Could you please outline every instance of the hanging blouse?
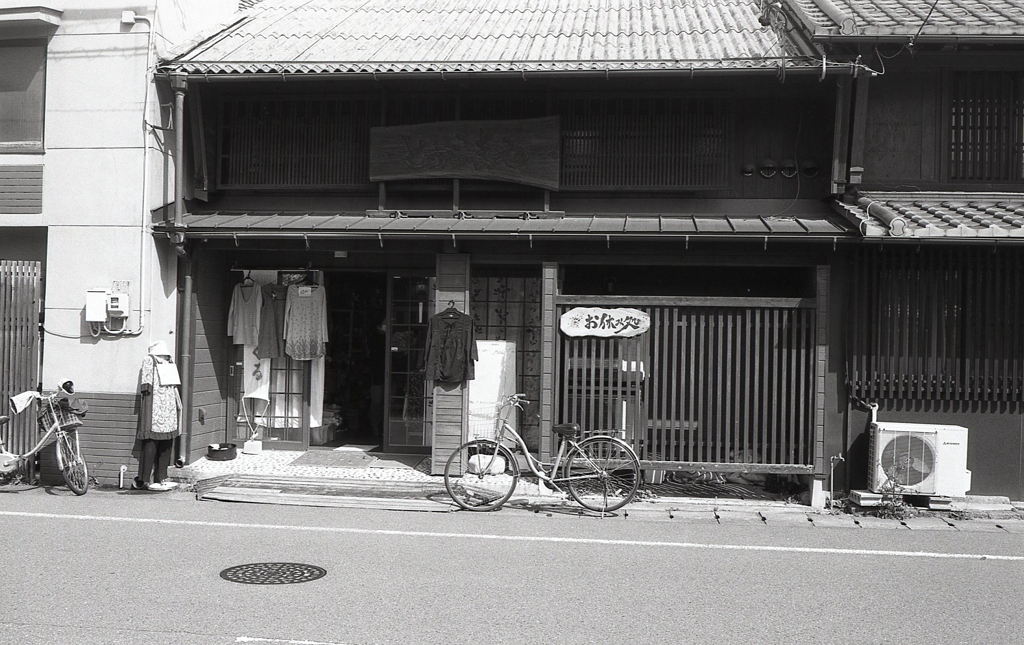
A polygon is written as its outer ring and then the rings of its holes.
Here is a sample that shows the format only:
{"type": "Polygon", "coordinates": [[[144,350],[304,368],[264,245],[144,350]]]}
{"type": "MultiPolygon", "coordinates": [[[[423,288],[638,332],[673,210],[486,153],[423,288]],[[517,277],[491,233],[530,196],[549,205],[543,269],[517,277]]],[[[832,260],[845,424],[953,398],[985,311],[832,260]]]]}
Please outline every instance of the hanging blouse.
{"type": "Polygon", "coordinates": [[[285,346],[283,333],[288,285],[267,284],[262,288],[263,302],[258,338],[259,342],[256,354],[260,359],[277,358],[285,356],[285,346]]]}
{"type": "Polygon", "coordinates": [[[247,285],[237,284],[234,289],[229,309],[227,326],[228,335],[232,336],[234,344],[251,345],[257,345],[259,340],[259,332],[260,316],[263,298],[259,285],[253,284],[247,285]]]}
{"type": "Polygon", "coordinates": [[[328,333],[327,326],[327,306],[325,289],[318,285],[289,285],[287,294],[284,329],[286,354],[297,360],[309,360],[324,356],[328,333]]]}

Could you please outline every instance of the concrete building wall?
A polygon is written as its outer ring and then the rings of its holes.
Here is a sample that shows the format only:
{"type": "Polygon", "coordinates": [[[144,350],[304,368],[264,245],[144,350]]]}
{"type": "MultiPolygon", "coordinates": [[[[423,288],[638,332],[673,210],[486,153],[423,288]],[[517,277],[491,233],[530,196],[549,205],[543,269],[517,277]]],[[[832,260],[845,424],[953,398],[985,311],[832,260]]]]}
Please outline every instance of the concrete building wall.
{"type": "Polygon", "coordinates": [[[0,155],[0,164],[43,164],[43,206],[40,214],[0,214],[0,227],[46,227],[45,327],[42,376],[44,387],[51,387],[57,378],[73,378],[82,392],[131,393],[137,391],[139,365],[151,341],[165,340],[174,347],[176,260],[149,231],[152,210],[173,200],[173,132],[150,127],[171,125],[167,96],[159,94],[151,73],[158,56],[168,48],[230,18],[238,4],[233,0],[157,0],[127,5],[109,0],[80,0],[62,5],[59,26],[47,44],[43,153],[0,155]],[[131,308],[126,334],[93,336],[84,319],[85,293],[92,288],[112,289],[126,284],[131,308]],[[123,11],[134,11],[135,24],[122,20],[123,11]]]}
{"type": "MultiPolygon", "coordinates": [[[[103,483],[116,482],[121,464],[136,469],[132,453],[138,419],[139,368],[150,343],[160,339],[175,347],[177,257],[165,240],[154,239],[151,229],[152,211],[173,201],[174,134],[171,130],[171,96],[154,82],[152,71],[159,57],[171,47],[232,18],[238,0],[152,0],[127,4],[110,0],[43,0],[44,16],[59,16],[56,32],[35,23],[30,37],[48,35],[45,80],[43,151],[0,153],[0,166],[42,166],[42,207],[39,213],[5,213],[0,208],[0,259],[36,259],[44,261],[44,325],[41,378],[44,389],[70,377],[93,407],[82,433],[84,450],[94,476],[103,483]],[[95,334],[84,318],[87,290],[126,288],[131,303],[125,334],[95,334]]],[[[11,0],[0,3],[10,9],[11,0]]]]}

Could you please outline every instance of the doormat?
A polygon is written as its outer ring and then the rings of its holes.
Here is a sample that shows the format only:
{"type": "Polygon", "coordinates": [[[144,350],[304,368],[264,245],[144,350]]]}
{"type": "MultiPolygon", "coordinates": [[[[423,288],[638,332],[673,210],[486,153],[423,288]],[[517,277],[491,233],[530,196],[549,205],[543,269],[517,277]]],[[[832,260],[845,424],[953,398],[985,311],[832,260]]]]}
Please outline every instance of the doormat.
{"type": "Polygon", "coordinates": [[[292,466],[313,466],[335,468],[368,468],[377,458],[360,451],[308,451],[288,464],[292,466]]]}
{"type": "Polygon", "coordinates": [[[424,455],[393,454],[385,453],[376,453],[377,460],[370,465],[371,468],[415,469],[419,466],[422,461],[429,458],[424,455]]]}

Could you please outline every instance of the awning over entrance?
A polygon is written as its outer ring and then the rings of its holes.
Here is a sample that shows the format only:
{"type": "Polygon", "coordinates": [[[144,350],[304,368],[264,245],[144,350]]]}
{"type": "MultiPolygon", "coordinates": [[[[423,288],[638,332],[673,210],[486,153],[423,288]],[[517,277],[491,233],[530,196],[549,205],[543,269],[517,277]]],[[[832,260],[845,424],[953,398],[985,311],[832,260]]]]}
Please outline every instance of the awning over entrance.
{"type": "MultiPolygon", "coordinates": [[[[857,231],[829,213],[789,215],[666,214],[593,214],[565,216],[548,212],[490,212],[483,214],[443,211],[409,213],[402,211],[372,211],[363,213],[237,212],[217,212],[187,214],[182,221],[186,238],[308,238],[377,236],[426,237],[463,237],[496,238],[516,236],[532,236],[540,238],[580,237],[655,238],[696,236],[734,238],[834,239],[858,237],[857,231]]],[[[161,223],[153,227],[158,232],[174,230],[173,224],[161,223]]]]}
{"type": "Polygon", "coordinates": [[[865,237],[917,239],[937,238],[948,240],[990,240],[996,238],[1007,238],[1024,243],[1024,193],[902,192],[862,192],[854,202],[836,202],[836,209],[858,228],[865,237]]]}

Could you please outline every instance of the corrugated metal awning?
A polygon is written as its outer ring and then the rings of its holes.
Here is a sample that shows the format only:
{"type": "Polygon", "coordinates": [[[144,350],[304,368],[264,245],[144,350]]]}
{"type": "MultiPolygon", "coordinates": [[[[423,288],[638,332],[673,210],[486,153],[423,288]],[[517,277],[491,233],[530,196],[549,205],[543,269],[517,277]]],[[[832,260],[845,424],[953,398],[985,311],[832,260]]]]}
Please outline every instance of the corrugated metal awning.
{"type": "Polygon", "coordinates": [[[778,33],[761,25],[761,3],[756,0],[682,0],[652,3],[629,0],[536,0],[477,0],[441,3],[434,0],[264,0],[249,9],[234,23],[203,35],[170,51],[159,69],[215,77],[249,77],[254,75],[482,73],[646,72],[801,71],[815,73],[822,65],[821,57],[792,33],[778,33]]]}
{"type": "MultiPolygon", "coordinates": [[[[542,238],[577,238],[600,237],[631,238],[701,237],[830,239],[859,237],[855,229],[840,222],[829,213],[789,215],[670,214],[574,214],[570,216],[553,216],[549,213],[530,213],[478,216],[469,213],[433,212],[428,216],[412,216],[400,211],[343,212],[335,213],[263,212],[217,212],[187,214],[183,219],[184,233],[187,238],[336,238],[376,236],[423,238],[488,238],[495,239],[522,236],[542,238]]],[[[163,222],[153,227],[156,232],[168,232],[174,226],[163,222]]]]}

